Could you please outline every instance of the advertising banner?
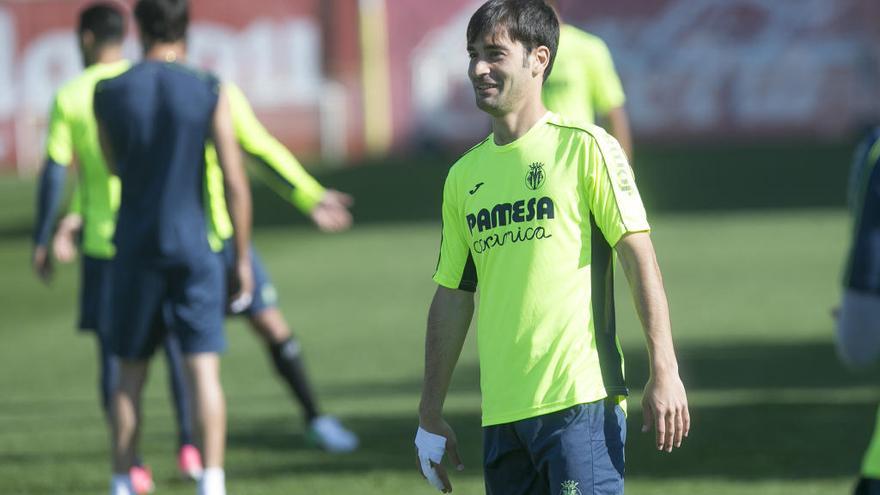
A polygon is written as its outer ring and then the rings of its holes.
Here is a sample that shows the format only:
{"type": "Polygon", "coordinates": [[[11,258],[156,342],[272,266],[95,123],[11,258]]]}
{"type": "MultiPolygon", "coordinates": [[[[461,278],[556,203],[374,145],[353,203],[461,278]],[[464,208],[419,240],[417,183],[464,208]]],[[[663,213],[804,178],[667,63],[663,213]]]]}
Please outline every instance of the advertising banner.
{"type": "MultiPolygon", "coordinates": [[[[594,0],[560,0],[562,20],[601,37],[609,47],[627,94],[627,108],[637,139],[651,141],[732,140],[820,138],[832,140],[846,137],[867,121],[880,118],[880,29],[880,3],[870,0],[624,0],[613,2],[594,0]]],[[[412,29],[425,31],[415,41],[402,34],[397,49],[408,54],[409,85],[402,74],[395,103],[400,132],[414,139],[475,142],[487,121],[474,107],[472,94],[466,75],[465,30],[469,17],[482,2],[450,2],[441,12],[427,16],[437,24],[425,30],[416,16],[412,29]]],[[[405,11],[400,17],[413,15],[405,11]]]]}
{"type": "MultiPolygon", "coordinates": [[[[880,119],[880,34],[880,3],[873,0],[581,0],[560,0],[562,19],[600,37],[608,44],[628,97],[626,105],[638,141],[686,142],[700,140],[844,139],[866,122],[880,119]]],[[[489,130],[489,119],[475,108],[467,73],[465,26],[482,0],[251,0],[247,2],[193,0],[189,41],[190,61],[240,85],[269,130],[300,155],[341,160],[367,153],[438,146],[457,150],[481,139],[489,130]]],[[[40,164],[47,116],[53,92],[82,69],[73,25],[85,1],[38,0],[0,2],[0,166],[31,170],[40,164]]],[[[125,50],[132,59],[139,59],[137,42],[130,35],[125,50]]]]}
{"type": "MultiPolygon", "coordinates": [[[[357,11],[324,5],[318,0],[251,0],[247,2],[216,2],[209,0],[192,1],[191,24],[188,40],[189,61],[241,86],[262,121],[283,142],[304,155],[318,154],[323,146],[336,146],[328,152],[344,155],[351,139],[348,133],[358,131],[358,59],[350,55],[357,52],[357,11]],[[346,32],[335,37],[324,52],[325,32],[346,32]],[[346,61],[348,66],[326,63],[328,53],[346,61]]],[[[47,116],[55,89],[83,70],[75,33],[78,12],[89,2],[56,1],[0,2],[0,165],[31,169],[37,166],[42,158],[47,116]]],[[[132,24],[124,52],[133,60],[141,58],[134,34],[136,30],[132,24]]]]}

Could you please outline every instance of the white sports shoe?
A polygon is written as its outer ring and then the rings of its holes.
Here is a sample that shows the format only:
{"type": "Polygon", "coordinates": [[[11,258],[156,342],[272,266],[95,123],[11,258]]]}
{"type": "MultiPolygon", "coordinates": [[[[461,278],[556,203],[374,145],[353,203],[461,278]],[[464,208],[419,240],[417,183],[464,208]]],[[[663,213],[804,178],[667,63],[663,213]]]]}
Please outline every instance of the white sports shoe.
{"type": "Polygon", "coordinates": [[[354,433],[343,426],[338,419],[332,416],[324,415],[316,418],[310,423],[307,437],[310,442],[327,451],[333,453],[344,453],[351,452],[357,449],[359,442],[358,438],[354,433]]]}

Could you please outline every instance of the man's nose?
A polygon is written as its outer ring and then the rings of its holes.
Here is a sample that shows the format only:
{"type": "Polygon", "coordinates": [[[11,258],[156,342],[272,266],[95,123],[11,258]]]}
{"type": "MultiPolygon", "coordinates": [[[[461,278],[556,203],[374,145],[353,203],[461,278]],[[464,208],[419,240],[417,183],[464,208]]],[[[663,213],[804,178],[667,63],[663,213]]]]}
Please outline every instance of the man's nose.
{"type": "Polygon", "coordinates": [[[489,73],[489,64],[484,60],[477,58],[472,62],[471,67],[472,77],[477,79],[489,73]]]}

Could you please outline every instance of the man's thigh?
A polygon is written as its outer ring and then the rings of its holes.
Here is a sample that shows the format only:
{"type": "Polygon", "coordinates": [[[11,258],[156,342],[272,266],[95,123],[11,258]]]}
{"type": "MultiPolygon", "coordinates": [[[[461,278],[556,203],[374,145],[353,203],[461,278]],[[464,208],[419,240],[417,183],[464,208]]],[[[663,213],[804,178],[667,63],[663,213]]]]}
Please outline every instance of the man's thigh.
{"type": "Polygon", "coordinates": [[[226,344],[223,328],[226,294],[225,275],[222,262],[219,256],[212,254],[188,265],[175,268],[169,278],[169,297],[165,304],[165,317],[169,327],[177,334],[183,354],[210,353],[218,353],[225,350],[226,344]]]}
{"type": "Polygon", "coordinates": [[[526,447],[519,439],[513,423],[483,427],[483,445],[484,481],[487,495],[550,495],[547,480],[543,478],[534,465],[526,447]]]}
{"type": "Polygon", "coordinates": [[[617,401],[608,399],[586,404],[580,404],[561,411],[520,422],[517,426],[517,430],[528,445],[533,462],[548,484],[548,493],[555,495],[622,495],[625,469],[624,460],[624,449],[626,430],[625,415],[617,401]]]}
{"type": "Polygon", "coordinates": [[[166,296],[167,286],[163,271],[148,263],[128,262],[117,259],[112,264],[112,272],[108,342],[114,354],[126,360],[141,360],[149,358],[162,338],[165,330],[161,311],[162,301],[166,296]]]}

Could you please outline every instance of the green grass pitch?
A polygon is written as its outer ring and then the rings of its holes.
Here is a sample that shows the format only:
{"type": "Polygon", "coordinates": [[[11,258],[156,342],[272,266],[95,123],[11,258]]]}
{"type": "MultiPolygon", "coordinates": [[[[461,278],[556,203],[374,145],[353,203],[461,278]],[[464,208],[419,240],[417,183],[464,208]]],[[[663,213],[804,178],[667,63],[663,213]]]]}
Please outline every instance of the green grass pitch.
{"type": "MultiPolygon", "coordinates": [[[[623,279],[618,285],[618,313],[633,398],[629,401],[628,494],[847,494],[870,434],[876,409],[876,375],[852,375],[835,360],[829,310],[839,296],[838,282],[848,228],[842,211],[802,210],[795,212],[760,212],[654,215],[655,241],[665,277],[680,357],[692,408],[693,430],[683,449],[670,455],[654,452],[651,437],[640,433],[639,392],[647,374],[641,335],[623,279]]],[[[228,486],[231,494],[436,494],[416,473],[412,442],[420,386],[425,315],[433,287],[430,277],[436,260],[438,224],[411,222],[363,225],[343,235],[324,236],[306,227],[259,229],[255,242],[278,288],[283,309],[299,337],[324,410],[338,415],[361,435],[363,446],[356,454],[333,456],[306,447],[300,413],[270,368],[263,348],[240,320],[228,323],[230,349],[222,363],[229,408],[228,486]]],[[[77,267],[61,267],[51,288],[41,287],[28,270],[29,242],[17,225],[12,192],[34,184],[7,180],[0,185],[0,287],[0,495],[93,494],[105,491],[109,473],[108,439],[97,403],[95,341],[74,331],[77,267]]],[[[446,413],[461,441],[466,470],[453,478],[456,493],[481,494],[478,375],[472,334],[456,373],[446,413]]],[[[159,494],[190,494],[193,485],[177,479],[174,464],[174,431],[162,360],[155,360],[146,399],[142,454],[154,469],[159,494]]]]}

